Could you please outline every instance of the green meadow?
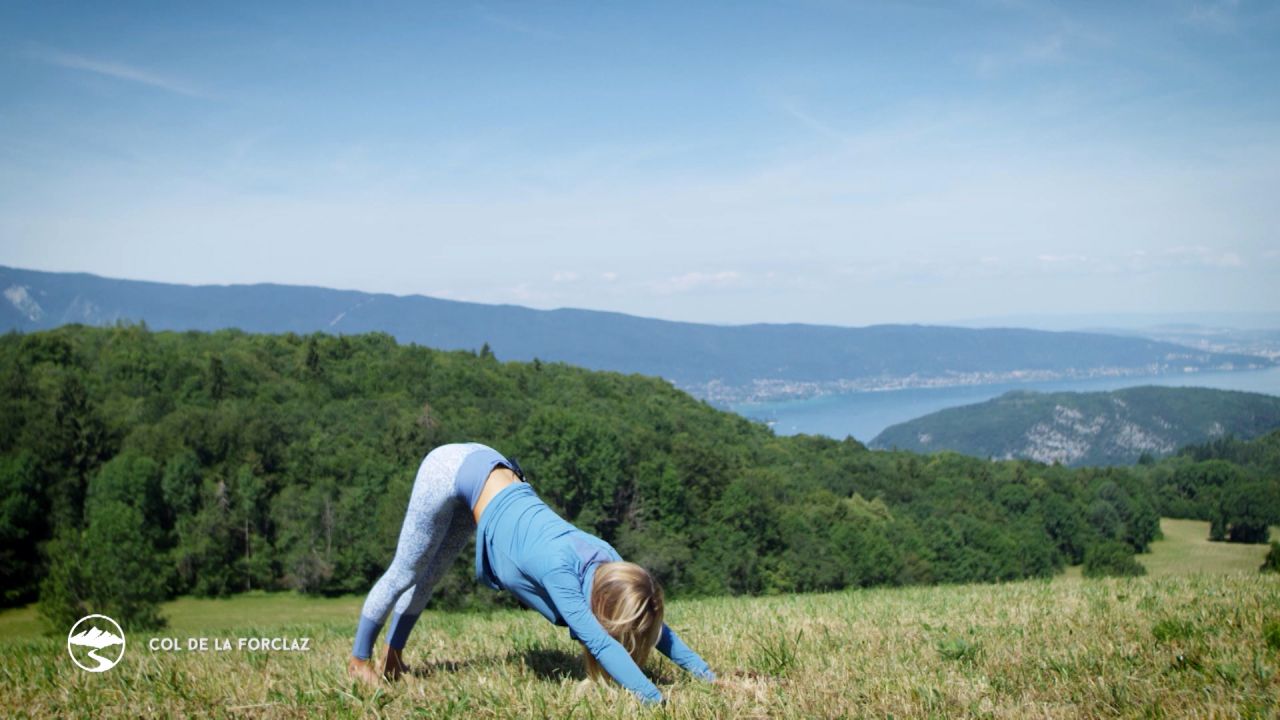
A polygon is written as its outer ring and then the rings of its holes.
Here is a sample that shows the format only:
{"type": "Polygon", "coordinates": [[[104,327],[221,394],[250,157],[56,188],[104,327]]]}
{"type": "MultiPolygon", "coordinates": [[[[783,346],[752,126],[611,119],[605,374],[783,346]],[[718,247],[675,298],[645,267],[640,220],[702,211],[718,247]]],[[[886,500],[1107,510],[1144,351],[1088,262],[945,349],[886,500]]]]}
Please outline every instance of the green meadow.
{"type": "Polygon", "coordinates": [[[420,623],[406,653],[412,672],[399,682],[367,689],[346,679],[344,665],[360,597],[317,599],[288,594],[250,594],[224,600],[182,599],[163,605],[170,626],[157,637],[228,639],[255,637],[309,638],[309,651],[150,651],[148,635],[129,634],[125,660],[105,674],[83,673],[67,660],[65,637],[41,637],[33,608],[0,612],[0,713],[6,716],[423,717],[897,717],[1243,717],[1272,718],[1280,709],[1280,576],[1257,573],[1265,547],[1207,543],[1207,523],[1165,520],[1164,536],[1142,560],[1150,574],[1134,579],[1028,581],[1005,584],[891,588],[811,595],[691,599],[669,603],[668,620],[721,674],[716,685],[693,680],[665,660],[652,660],[649,670],[669,700],[663,709],[644,708],[620,690],[584,682],[578,650],[565,632],[529,612],[431,613],[420,623]]]}
{"type": "MultiPolygon", "coordinates": [[[[1138,561],[1146,567],[1148,574],[1158,576],[1175,574],[1206,573],[1257,572],[1268,551],[1268,545],[1211,542],[1207,540],[1209,523],[1199,521],[1162,518],[1160,523],[1163,539],[1153,542],[1150,553],[1137,556],[1138,561]]],[[[1273,526],[1270,530],[1270,538],[1280,540],[1280,527],[1273,526]]]]}

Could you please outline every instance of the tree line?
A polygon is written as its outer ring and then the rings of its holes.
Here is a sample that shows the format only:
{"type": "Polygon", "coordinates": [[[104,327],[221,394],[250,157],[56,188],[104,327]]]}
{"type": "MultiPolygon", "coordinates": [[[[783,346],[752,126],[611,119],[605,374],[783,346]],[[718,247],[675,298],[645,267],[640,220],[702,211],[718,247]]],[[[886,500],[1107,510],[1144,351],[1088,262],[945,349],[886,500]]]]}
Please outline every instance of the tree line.
{"type": "MultiPolygon", "coordinates": [[[[7,605],[39,600],[41,613],[57,628],[92,610],[141,627],[158,625],[157,602],[181,594],[215,596],[262,588],[333,594],[365,592],[389,563],[418,464],[429,449],[448,442],[481,441],[520,461],[537,492],[570,521],[612,543],[624,556],[651,568],[671,594],[759,594],[921,583],[1001,581],[1052,575],[1065,565],[1084,562],[1092,572],[1128,572],[1159,532],[1158,517],[1173,497],[1164,488],[1165,463],[1130,468],[1074,469],[1021,461],[994,462],[947,453],[929,455],[869,450],[853,439],[775,436],[769,428],[696,400],[657,378],[584,370],[553,362],[502,362],[490,352],[445,352],[397,343],[385,333],[353,336],[152,332],[141,326],[75,327],[0,337],[0,590],[7,605]]],[[[437,603],[456,608],[512,602],[477,586],[465,554],[437,589],[437,603]]]]}
{"type": "Polygon", "coordinates": [[[1280,432],[1273,432],[1254,441],[1241,441],[1228,436],[1185,448],[1175,456],[1156,463],[1148,459],[1141,463],[1156,495],[1156,504],[1163,516],[1201,520],[1211,522],[1210,540],[1265,544],[1269,539],[1269,526],[1280,524],[1280,432]]]}

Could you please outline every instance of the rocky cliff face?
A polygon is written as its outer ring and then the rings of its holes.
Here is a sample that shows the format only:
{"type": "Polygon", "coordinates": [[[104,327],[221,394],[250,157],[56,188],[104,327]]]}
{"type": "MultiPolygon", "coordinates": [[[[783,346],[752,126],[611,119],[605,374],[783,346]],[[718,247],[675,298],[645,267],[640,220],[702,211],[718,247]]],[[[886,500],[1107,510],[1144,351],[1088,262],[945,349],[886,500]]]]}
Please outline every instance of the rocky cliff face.
{"type": "Polygon", "coordinates": [[[1113,398],[1115,410],[1086,416],[1081,410],[1063,405],[1054,405],[1050,419],[1037,423],[1026,431],[1024,444],[1004,454],[1005,459],[1020,457],[1047,463],[1077,464],[1092,453],[1111,455],[1140,456],[1145,452],[1154,456],[1172,453],[1179,445],[1169,432],[1173,426],[1158,415],[1140,421],[1129,416],[1127,405],[1119,398],[1113,398]]]}

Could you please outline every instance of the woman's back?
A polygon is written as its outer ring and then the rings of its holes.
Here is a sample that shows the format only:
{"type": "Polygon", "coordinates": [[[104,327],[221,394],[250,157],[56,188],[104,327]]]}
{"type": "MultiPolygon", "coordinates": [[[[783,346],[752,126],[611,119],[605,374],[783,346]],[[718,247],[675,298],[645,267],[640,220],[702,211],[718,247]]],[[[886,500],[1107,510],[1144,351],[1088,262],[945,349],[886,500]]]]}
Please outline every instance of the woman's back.
{"type": "Polygon", "coordinates": [[[512,591],[525,604],[556,624],[563,625],[567,623],[558,607],[564,599],[551,596],[547,589],[547,577],[558,576],[563,587],[566,577],[577,581],[571,583],[582,600],[590,596],[590,581],[595,565],[622,559],[607,542],[572,526],[542,501],[527,483],[514,483],[498,494],[484,511],[477,529],[476,546],[476,577],[490,587],[512,591]]]}

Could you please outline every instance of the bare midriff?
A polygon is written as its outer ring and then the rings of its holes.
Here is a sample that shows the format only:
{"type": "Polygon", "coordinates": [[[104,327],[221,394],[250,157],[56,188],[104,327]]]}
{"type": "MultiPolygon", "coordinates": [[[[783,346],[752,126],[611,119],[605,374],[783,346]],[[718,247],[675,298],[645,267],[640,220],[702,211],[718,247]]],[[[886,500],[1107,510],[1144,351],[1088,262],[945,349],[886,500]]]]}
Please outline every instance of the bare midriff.
{"type": "Polygon", "coordinates": [[[516,482],[520,482],[519,477],[507,467],[500,466],[494,468],[489,474],[473,508],[473,515],[476,522],[478,524],[484,510],[492,499],[503,489],[516,482]]]}

